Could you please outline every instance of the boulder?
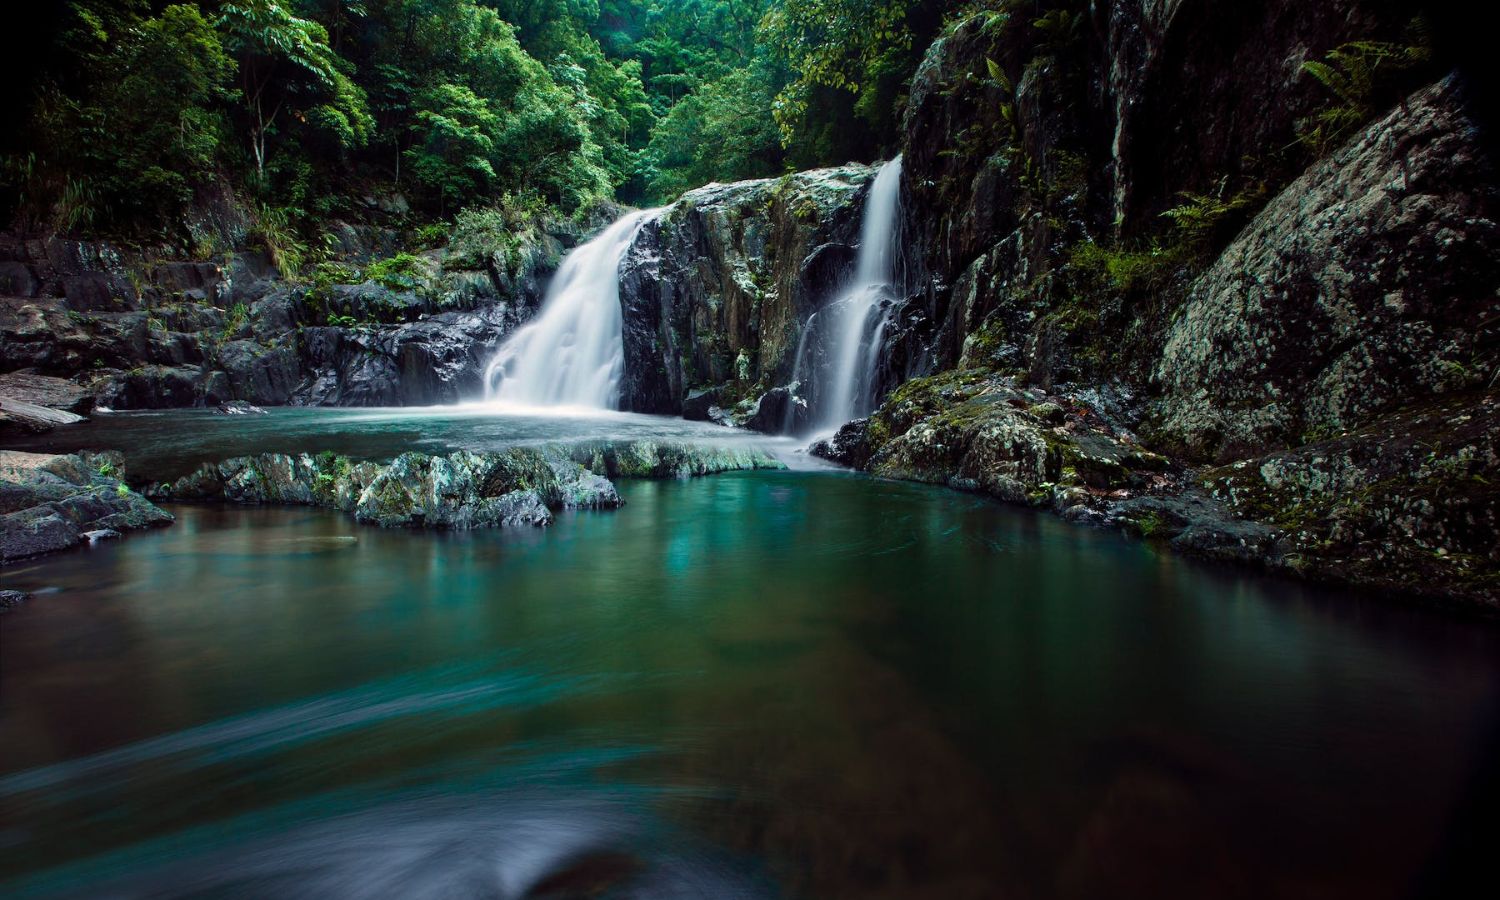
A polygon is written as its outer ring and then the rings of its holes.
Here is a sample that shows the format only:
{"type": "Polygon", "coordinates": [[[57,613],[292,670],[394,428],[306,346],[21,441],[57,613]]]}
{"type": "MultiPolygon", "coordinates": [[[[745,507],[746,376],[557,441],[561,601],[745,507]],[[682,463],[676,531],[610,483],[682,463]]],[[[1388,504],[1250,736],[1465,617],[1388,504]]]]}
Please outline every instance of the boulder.
{"type": "Polygon", "coordinates": [[[55,455],[0,451],[0,564],[60,550],[119,531],[146,528],[170,523],[174,518],[123,484],[118,456],[110,454],[55,455]]]}
{"type": "Polygon", "coordinates": [[[713,421],[713,410],[719,406],[723,392],[722,388],[715,387],[690,390],[683,401],[681,414],[684,419],[691,421],[713,421]]]}
{"type": "Polygon", "coordinates": [[[830,438],[816,442],[808,449],[812,455],[856,469],[866,468],[872,454],[869,441],[869,418],[861,418],[844,425],[830,438]]]}
{"type": "Polygon", "coordinates": [[[1132,433],[1116,425],[1087,400],[1077,395],[1043,396],[1017,387],[1014,380],[977,369],[914,380],[896,391],[864,428],[864,446],[859,448],[857,430],[847,437],[862,453],[868,453],[867,471],[880,476],[948,485],[960,489],[985,493],[1007,502],[1061,508],[1078,504],[1072,501],[1119,500],[1139,492],[1168,488],[1166,475],[1173,467],[1167,459],[1141,448],[1132,433]]]}
{"type": "Polygon", "coordinates": [[[768,391],[759,398],[754,413],[745,421],[745,427],[767,434],[794,434],[804,431],[809,423],[809,408],[807,402],[793,393],[791,388],[779,387],[768,391]]]}
{"type": "Polygon", "coordinates": [[[876,169],[869,166],[847,166],[761,180],[712,185],[690,192],[642,226],[620,267],[620,295],[624,316],[625,372],[621,407],[638,412],[681,414],[688,384],[721,384],[735,378],[743,382],[785,383],[792,378],[798,342],[807,319],[832,297],[857,242],[864,198],[876,169]],[[746,371],[735,371],[742,356],[746,371]]]}
{"type": "Polygon", "coordinates": [[[1222,461],[1289,448],[1352,428],[1397,405],[1492,383],[1500,365],[1492,349],[1500,340],[1500,192],[1454,78],[1422,91],[1287,187],[1193,285],[1154,372],[1162,394],[1158,407],[1162,437],[1195,456],[1222,461]]]}

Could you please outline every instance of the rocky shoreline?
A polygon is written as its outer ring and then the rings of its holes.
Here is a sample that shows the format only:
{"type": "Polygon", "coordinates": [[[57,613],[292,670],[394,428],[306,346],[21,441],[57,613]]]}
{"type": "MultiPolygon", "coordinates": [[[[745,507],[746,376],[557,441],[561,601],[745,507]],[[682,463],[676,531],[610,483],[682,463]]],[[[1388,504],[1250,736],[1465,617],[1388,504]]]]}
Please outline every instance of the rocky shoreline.
{"type": "Polygon", "coordinates": [[[118,453],[88,453],[55,455],[0,451],[0,565],[118,536],[123,531],[170,525],[174,518],[156,503],[191,501],[314,506],[343,511],[360,523],[389,528],[453,530],[550,525],[557,510],[612,510],[624,505],[612,479],[690,478],[734,471],[786,468],[784,464],[764,451],[648,441],[589,441],[538,448],[517,448],[491,453],[455,452],[444,456],[407,452],[388,462],[361,461],[334,454],[263,454],[210,463],[173,482],[129,487],[118,453]]]}
{"type": "Polygon", "coordinates": [[[1056,514],[1078,524],[1117,528],[1190,557],[1244,565],[1329,584],[1365,589],[1452,607],[1493,612],[1500,604],[1500,582],[1491,559],[1500,530],[1500,483],[1490,478],[1500,440],[1500,391],[1401,410],[1384,421],[1315,444],[1224,465],[1192,465],[1145,449],[1127,423],[1134,420],[1134,398],[1121,393],[1045,391],[984,371],[968,370],[913,381],[899,389],[873,417],[850,424],[812,448],[814,455],[881,477],[937,484],[1056,514]]]}

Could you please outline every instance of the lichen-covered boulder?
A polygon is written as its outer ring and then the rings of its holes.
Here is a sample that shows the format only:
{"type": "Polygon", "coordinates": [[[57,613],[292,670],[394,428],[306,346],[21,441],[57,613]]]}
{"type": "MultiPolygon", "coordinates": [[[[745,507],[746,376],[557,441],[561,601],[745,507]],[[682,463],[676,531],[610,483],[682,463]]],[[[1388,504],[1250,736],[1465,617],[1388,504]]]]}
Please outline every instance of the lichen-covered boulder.
{"type": "Polygon", "coordinates": [[[170,523],[174,518],[123,483],[119,456],[111,454],[55,455],[0,451],[0,563],[65,549],[85,542],[87,532],[118,531],[141,529],[170,523]]]}
{"type": "Polygon", "coordinates": [[[627,442],[593,441],[553,448],[550,452],[562,454],[592,472],[612,478],[689,478],[734,471],[769,470],[786,469],[785,464],[762,448],[743,446],[709,446],[645,440],[627,442]]]}
{"type": "Polygon", "coordinates": [[[869,441],[869,418],[860,418],[845,424],[830,438],[818,441],[809,447],[809,454],[856,469],[862,469],[867,466],[872,452],[869,441]]]}
{"type": "Polygon", "coordinates": [[[648,441],[617,442],[599,441],[537,448],[524,447],[486,453],[459,451],[441,457],[409,451],[386,463],[358,461],[332,453],[290,455],[270,453],[207,464],[174,482],[148,486],[146,495],[159,500],[227,500],[238,503],[318,506],[342,510],[360,521],[381,526],[461,530],[520,525],[546,526],[557,510],[614,509],[624,505],[611,477],[654,478],[689,477],[726,471],[785,467],[761,449],[699,446],[648,441]]]}
{"type": "Polygon", "coordinates": [[[1148,489],[1171,467],[1167,460],[1138,446],[1133,434],[1113,423],[1088,401],[1071,395],[1049,396],[1039,391],[1018,389],[1013,380],[980,370],[966,370],[915,380],[898,389],[865,427],[867,470],[879,476],[941,484],[984,493],[1009,502],[1062,508],[1084,502],[1093,496],[1148,489]]]}
{"type": "Polygon", "coordinates": [[[1476,601],[1492,608],[1500,607],[1500,393],[1492,390],[1481,396],[1457,394],[1412,405],[1327,440],[1201,472],[1202,487],[1242,517],[1267,523],[1280,532],[1276,558],[1288,569],[1327,580],[1413,592],[1448,602],[1476,601]]]}
{"type": "Polygon", "coordinates": [[[557,490],[556,475],[547,461],[534,451],[514,450],[504,454],[475,454],[462,451],[444,457],[413,453],[402,454],[385,467],[362,492],[353,512],[357,520],[387,527],[430,527],[460,530],[515,525],[549,525],[553,518],[543,498],[557,490]]]}
{"type": "Polygon", "coordinates": [[[1454,78],[1420,92],[1285,189],[1195,283],[1168,337],[1154,376],[1161,389],[1161,436],[1195,456],[1228,460],[1294,446],[1362,424],[1393,405],[1491,383],[1500,364],[1492,350],[1500,336],[1500,190],[1454,78]]]}

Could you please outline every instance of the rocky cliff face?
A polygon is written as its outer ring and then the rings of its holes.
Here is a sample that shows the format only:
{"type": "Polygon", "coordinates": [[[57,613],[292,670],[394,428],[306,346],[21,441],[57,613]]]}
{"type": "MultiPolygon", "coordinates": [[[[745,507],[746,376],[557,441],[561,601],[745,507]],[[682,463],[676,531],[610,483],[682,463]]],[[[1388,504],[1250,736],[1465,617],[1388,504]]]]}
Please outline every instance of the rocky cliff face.
{"type": "Polygon", "coordinates": [[[1485,156],[1462,84],[1451,77],[1394,102],[1323,156],[1297,133],[1334,102],[1301,66],[1352,40],[1398,39],[1403,19],[1395,3],[1253,4],[1207,17],[1207,3],[1177,2],[1098,4],[1070,24],[1049,29],[981,14],[957,23],[931,48],[912,88],[905,147],[912,283],[906,314],[930,347],[934,373],[894,392],[880,411],[815,451],[886,476],[941,483],[1055,511],[1079,521],[1118,525],[1199,555],[1247,561],[1316,577],[1495,606],[1500,598],[1495,378],[1500,364],[1500,270],[1495,239],[1496,170],[1485,156]]]}
{"type": "Polygon", "coordinates": [[[876,169],[864,166],[849,166],[773,179],[707,187],[688,193],[643,228],[622,263],[620,289],[625,315],[626,380],[622,406],[639,412],[681,413],[686,395],[693,389],[714,388],[715,399],[726,404],[789,383],[803,326],[852,268],[857,248],[863,202],[876,169]]]}
{"type": "Polygon", "coordinates": [[[1299,173],[1312,153],[1297,141],[1297,124],[1330,106],[1328,91],[1301,67],[1354,40],[1400,40],[1411,15],[1398,1],[1346,0],[1317,4],[1274,2],[1226,6],[1201,0],[1135,0],[1089,4],[1041,22],[1019,12],[1007,16],[981,12],[959,20],[930,47],[913,83],[906,115],[904,143],[914,292],[907,318],[925,323],[936,369],[962,364],[1003,365],[1045,384],[1097,377],[1124,364],[1132,376],[1148,375],[1169,310],[1162,298],[1178,258],[1217,248],[1267,195],[1299,173]],[[1184,235],[1160,214],[1196,197],[1220,201],[1230,209],[1196,234],[1184,235]],[[1114,354],[1100,354],[1100,341],[1114,345],[1114,354]]]}
{"type": "Polygon", "coordinates": [[[68,377],[81,384],[98,405],[120,410],[213,405],[236,399],[264,405],[300,404],[361,406],[447,403],[479,394],[481,367],[506,333],[536,310],[552,269],[581,232],[570,226],[539,232],[514,248],[498,247],[482,259],[460,258],[440,250],[402,258],[403,271],[353,284],[365,273],[378,273],[394,238],[335,226],[341,260],[296,283],[283,280],[264,253],[236,253],[219,262],[153,262],[159,250],[124,250],[110,244],[60,240],[0,242],[0,354],[6,370],[68,377]]]}

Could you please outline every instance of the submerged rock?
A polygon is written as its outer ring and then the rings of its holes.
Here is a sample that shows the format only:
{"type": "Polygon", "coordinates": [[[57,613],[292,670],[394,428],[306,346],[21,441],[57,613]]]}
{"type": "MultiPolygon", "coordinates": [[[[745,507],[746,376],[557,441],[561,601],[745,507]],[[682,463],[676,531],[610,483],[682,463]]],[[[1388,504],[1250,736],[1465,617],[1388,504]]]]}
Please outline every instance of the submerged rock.
{"type": "Polygon", "coordinates": [[[105,535],[171,523],[173,517],[122,483],[119,457],[106,454],[53,455],[0,451],[0,563],[62,550],[105,535]]]}
{"type": "Polygon", "coordinates": [[[4,612],[17,608],[31,599],[31,595],[25,592],[10,590],[0,591],[0,613],[4,612]]]}
{"type": "Polygon", "coordinates": [[[246,401],[240,400],[234,400],[217,405],[216,413],[223,415],[262,415],[266,414],[265,410],[253,405],[246,401]]]}

